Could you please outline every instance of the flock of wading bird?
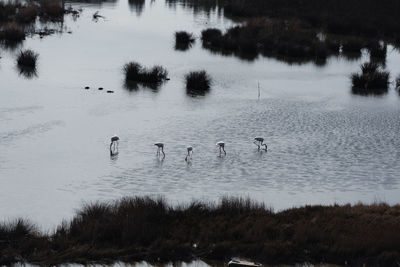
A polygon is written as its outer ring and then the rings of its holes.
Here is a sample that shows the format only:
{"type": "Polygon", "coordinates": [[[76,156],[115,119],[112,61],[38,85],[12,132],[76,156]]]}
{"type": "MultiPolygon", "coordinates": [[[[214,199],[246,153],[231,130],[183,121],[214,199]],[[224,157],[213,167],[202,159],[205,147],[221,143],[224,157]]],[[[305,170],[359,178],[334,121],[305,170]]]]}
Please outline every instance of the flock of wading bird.
{"type": "MultiPolygon", "coordinates": [[[[115,135],[111,137],[110,150],[110,155],[113,156],[118,154],[118,146],[120,138],[115,135]]],[[[267,151],[267,144],[264,144],[264,138],[262,137],[255,137],[253,142],[258,148],[258,150],[262,149],[266,151],[267,151]]],[[[165,158],[164,145],[164,143],[160,142],[153,144],[158,147],[157,148],[157,156],[161,156],[162,153],[163,157],[164,158],[165,158]]],[[[224,155],[226,155],[225,146],[225,142],[221,141],[220,141],[216,143],[216,146],[219,147],[219,156],[221,156],[223,151],[224,155]]],[[[187,146],[187,154],[185,158],[185,161],[191,160],[193,153],[193,147],[191,146],[187,146]]]]}

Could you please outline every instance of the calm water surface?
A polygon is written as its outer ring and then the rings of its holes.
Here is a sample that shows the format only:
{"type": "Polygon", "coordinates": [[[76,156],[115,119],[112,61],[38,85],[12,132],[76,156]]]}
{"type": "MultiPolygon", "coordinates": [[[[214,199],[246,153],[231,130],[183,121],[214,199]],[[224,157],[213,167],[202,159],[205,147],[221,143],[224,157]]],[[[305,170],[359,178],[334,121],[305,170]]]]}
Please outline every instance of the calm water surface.
{"type": "MultiPolygon", "coordinates": [[[[325,66],[319,67],[313,64],[293,65],[262,57],[252,61],[214,54],[201,48],[200,40],[187,52],[175,51],[173,33],[178,30],[186,30],[199,35],[202,29],[213,27],[224,29],[235,24],[217,13],[196,13],[179,5],[169,6],[163,1],[148,1],[142,6],[129,5],[126,0],[96,4],[71,4],[76,8],[83,8],[81,16],[75,20],[68,16],[63,25],[52,25],[65,31],[42,39],[36,36],[26,40],[21,48],[30,48],[39,53],[37,76],[27,80],[17,70],[15,60],[18,50],[0,49],[0,216],[1,220],[24,216],[50,229],[64,218],[68,219],[83,202],[114,199],[125,195],[163,195],[174,204],[195,199],[217,199],[224,195],[247,196],[263,202],[277,210],[307,204],[322,204],[385,201],[392,204],[400,202],[400,194],[400,97],[393,91],[382,97],[364,97],[351,95],[349,74],[358,70],[360,63],[369,59],[365,54],[360,60],[348,61],[341,58],[330,58],[325,66]],[[157,89],[140,87],[135,90],[125,90],[122,67],[125,63],[134,60],[148,66],[159,64],[168,68],[171,79],[157,89]],[[183,80],[189,70],[207,69],[214,81],[211,92],[201,97],[187,96],[183,80]],[[121,137],[119,156],[111,158],[108,151],[109,139],[114,133],[121,137]],[[265,136],[269,149],[268,153],[258,151],[252,142],[253,136],[265,136]],[[158,159],[153,144],[160,141],[165,143],[166,160],[158,159]],[[227,157],[219,157],[215,142],[225,140],[227,157]],[[189,164],[184,161],[187,144],[194,147],[193,161],[189,164]],[[106,18],[94,22],[91,15],[97,11],[106,18]],[[96,89],[101,86],[116,93],[110,94],[96,89]],[[257,82],[261,86],[261,96],[258,100],[257,82]]],[[[400,55],[389,47],[387,69],[397,71],[400,65],[400,55]]]]}

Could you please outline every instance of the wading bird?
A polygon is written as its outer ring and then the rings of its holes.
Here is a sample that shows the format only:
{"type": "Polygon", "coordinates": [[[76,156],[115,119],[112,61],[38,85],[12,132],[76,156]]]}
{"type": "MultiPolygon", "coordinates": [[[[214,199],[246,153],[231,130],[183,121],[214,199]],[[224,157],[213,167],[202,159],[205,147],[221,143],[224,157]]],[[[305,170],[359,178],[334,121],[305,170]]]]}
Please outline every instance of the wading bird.
{"type": "Polygon", "coordinates": [[[225,143],[222,141],[220,141],[216,143],[216,146],[219,146],[220,155],[220,157],[223,150],[225,155],[226,155],[226,152],[224,148],[225,147],[225,143]]]}
{"type": "Polygon", "coordinates": [[[192,146],[188,146],[187,149],[187,154],[185,160],[186,161],[188,161],[188,158],[191,158],[193,153],[193,147],[192,146]]]}
{"type": "Polygon", "coordinates": [[[267,152],[267,144],[262,143],[264,142],[264,138],[260,137],[255,137],[254,140],[254,144],[257,145],[257,146],[259,150],[262,146],[266,147],[264,148],[267,152]]]}
{"type": "Polygon", "coordinates": [[[156,143],[153,145],[157,146],[158,150],[157,148],[157,155],[160,155],[160,150],[162,153],[164,158],[165,156],[165,154],[163,148],[164,150],[164,144],[162,143],[156,143]]]}
{"type": "Polygon", "coordinates": [[[118,151],[119,137],[115,135],[111,137],[110,150],[110,154],[113,155],[119,152],[118,151]]]}

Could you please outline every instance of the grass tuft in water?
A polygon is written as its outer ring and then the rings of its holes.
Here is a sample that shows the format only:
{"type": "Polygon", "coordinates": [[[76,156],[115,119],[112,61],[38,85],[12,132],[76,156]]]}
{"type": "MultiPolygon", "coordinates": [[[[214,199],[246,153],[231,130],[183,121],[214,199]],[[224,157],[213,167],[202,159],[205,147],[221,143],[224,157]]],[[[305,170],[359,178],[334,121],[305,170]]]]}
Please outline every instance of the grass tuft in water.
{"type": "Polygon", "coordinates": [[[32,69],[36,68],[37,60],[39,55],[33,51],[28,49],[29,50],[20,51],[20,52],[17,59],[17,63],[19,67],[29,68],[33,68],[32,69]]]}
{"type": "Polygon", "coordinates": [[[207,72],[203,70],[201,71],[194,71],[189,73],[185,75],[187,93],[190,95],[204,95],[209,91],[212,81],[211,77],[206,73],[207,72]]]}
{"type": "Polygon", "coordinates": [[[177,31],[179,32],[175,32],[175,49],[178,50],[184,51],[189,49],[193,44],[195,41],[195,39],[192,33],[190,33],[183,31],[177,31]]]}
{"type": "Polygon", "coordinates": [[[155,66],[150,69],[145,68],[138,63],[136,62],[131,62],[124,65],[123,69],[125,76],[125,80],[128,81],[132,82],[149,83],[159,83],[167,79],[167,77],[168,73],[166,69],[161,66],[155,66]]]}

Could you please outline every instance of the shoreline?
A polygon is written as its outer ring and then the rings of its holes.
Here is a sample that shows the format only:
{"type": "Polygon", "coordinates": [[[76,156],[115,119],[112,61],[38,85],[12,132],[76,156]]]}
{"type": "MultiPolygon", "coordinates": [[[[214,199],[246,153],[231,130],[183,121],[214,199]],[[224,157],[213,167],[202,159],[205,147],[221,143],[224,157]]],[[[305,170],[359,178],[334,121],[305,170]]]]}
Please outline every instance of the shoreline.
{"type": "Polygon", "coordinates": [[[227,261],[234,257],[248,258],[264,264],[295,264],[301,262],[335,264],[396,266],[400,261],[400,205],[375,204],[337,205],[325,206],[319,205],[298,207],[276,212],[248,198],[238,198],[226,197],[217,202],[193,201],[183,205],[171,206],[162,198],[138,197],[128,197],[110,202],[98,202],[84,205],[69,222],[63,221],[52,233],[41,233],[37,226],[23,219],[18,219],[12,222],[0,224],[0,264],[7,265],[22,261],[42,265],[49,265],[67,263],[95,263],[132,262],[146,261],[152,263],[163,263],[176,261],[207,260],[227,261]]]}

